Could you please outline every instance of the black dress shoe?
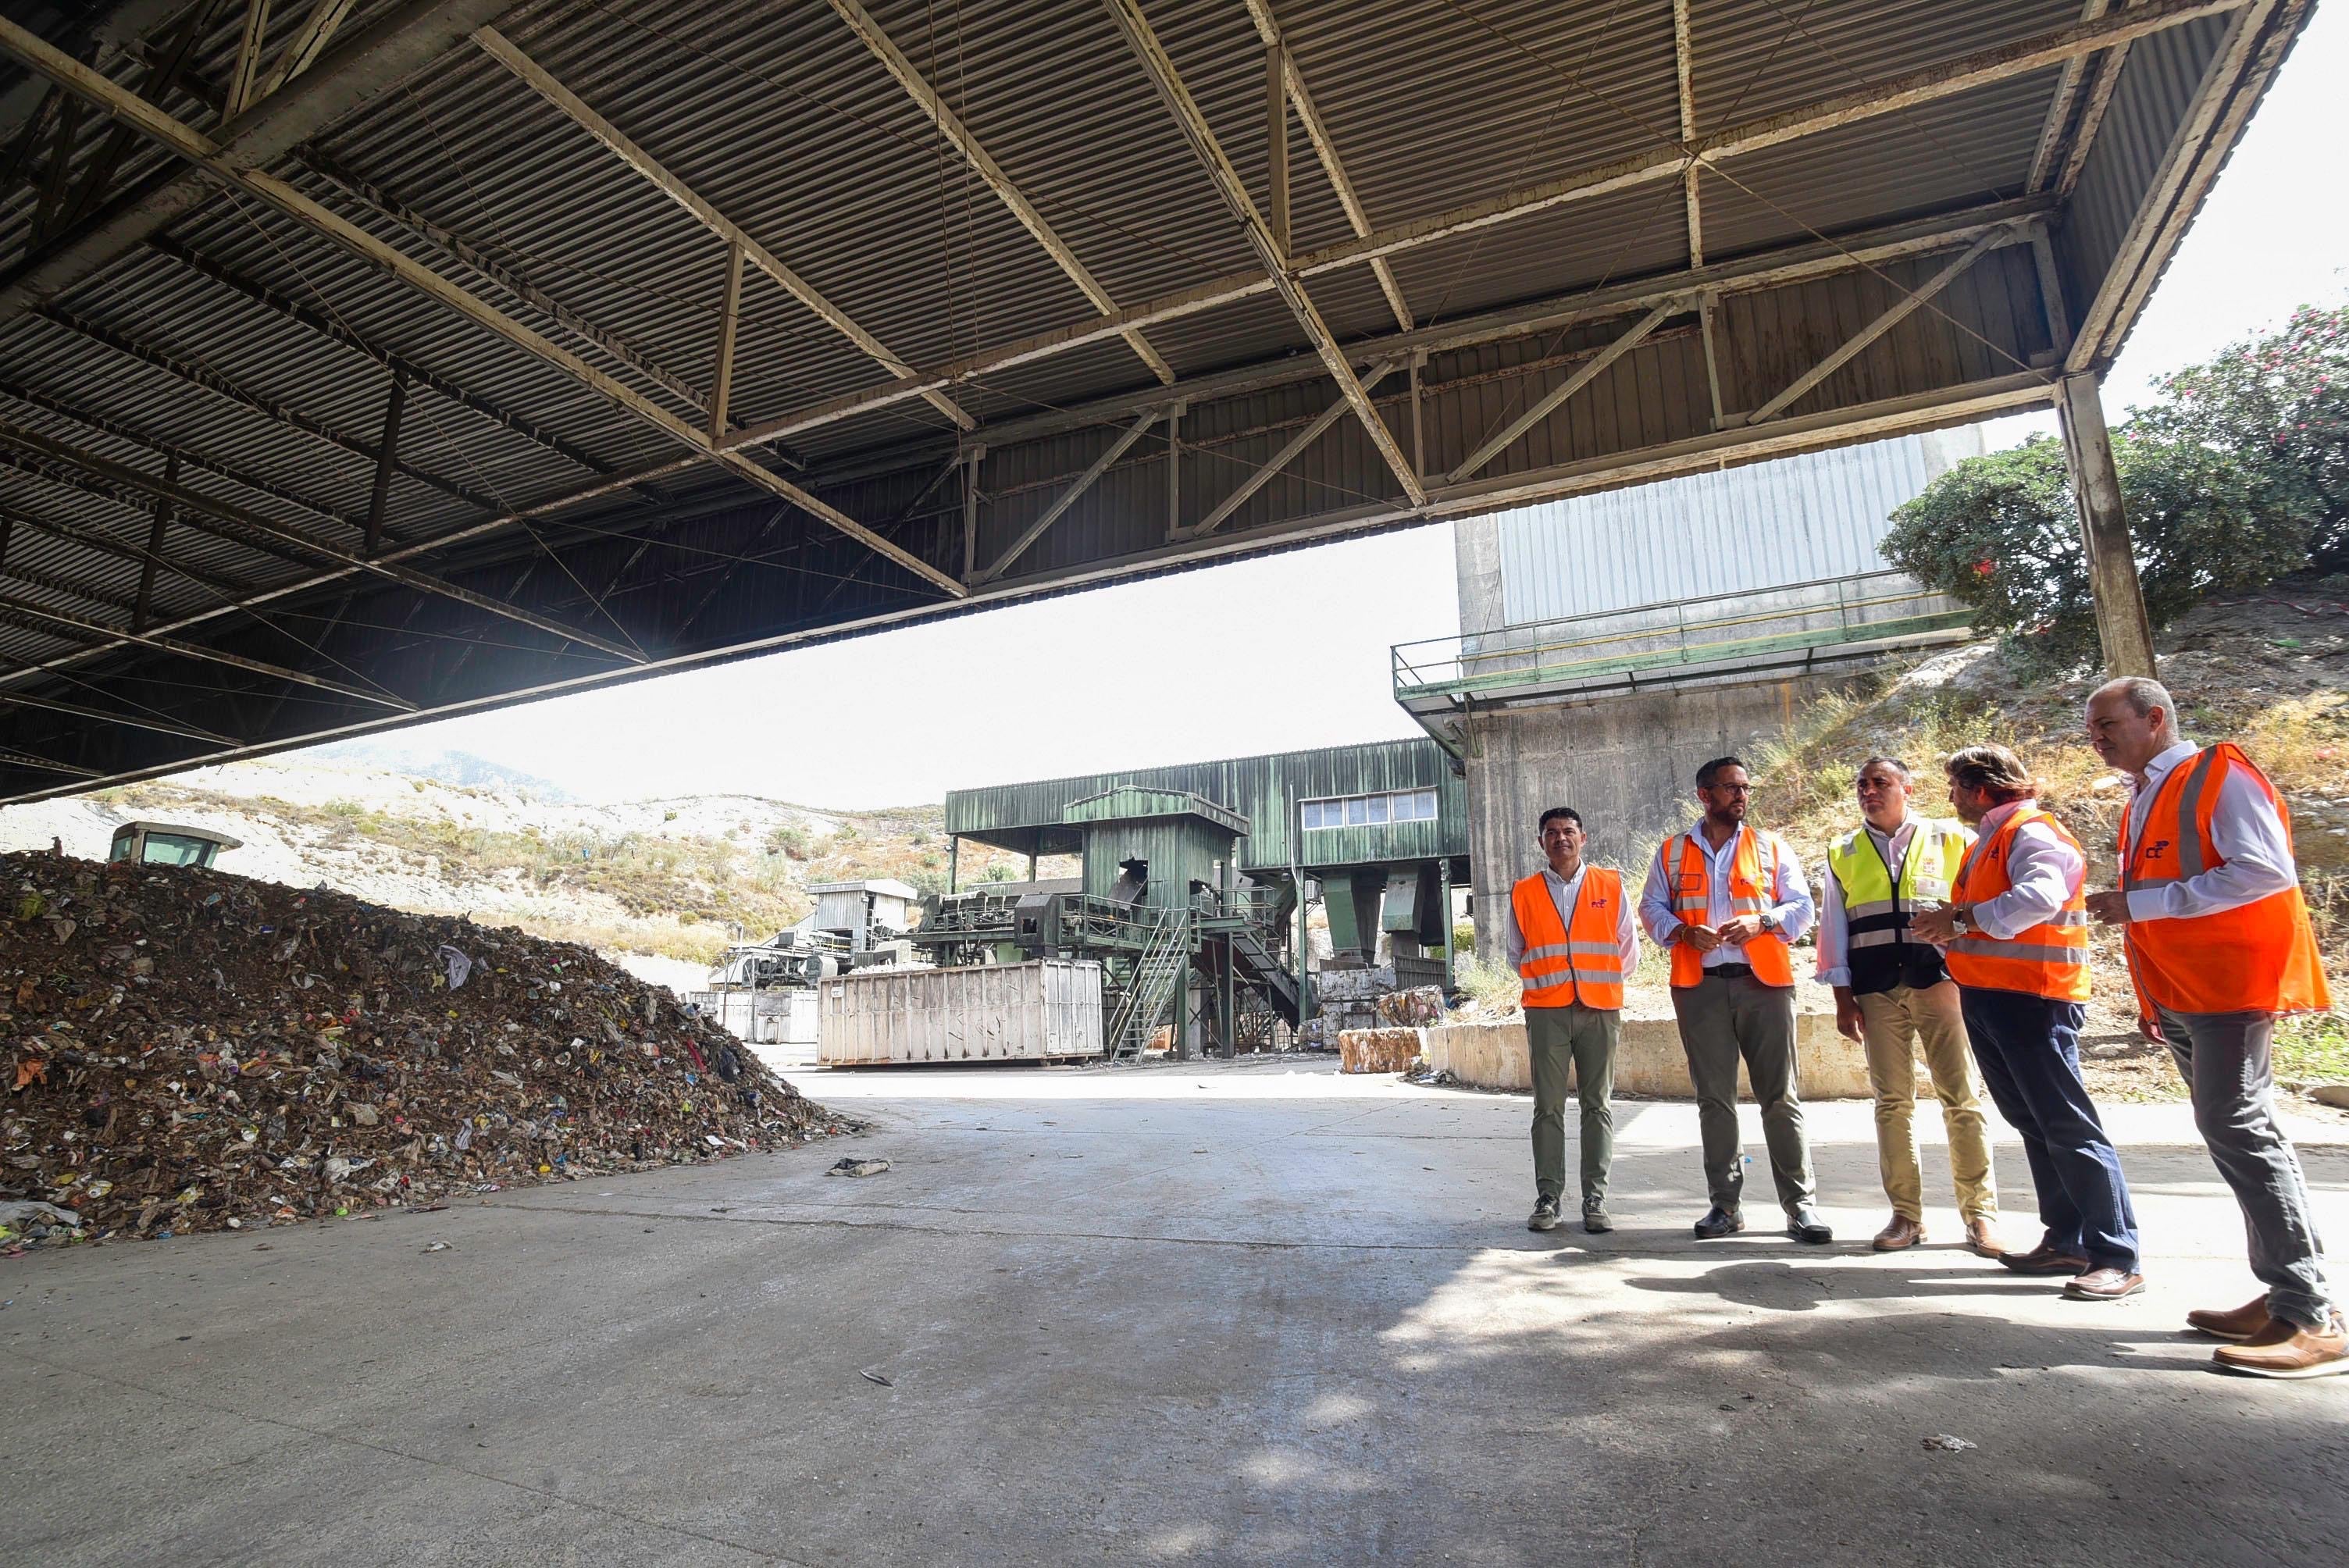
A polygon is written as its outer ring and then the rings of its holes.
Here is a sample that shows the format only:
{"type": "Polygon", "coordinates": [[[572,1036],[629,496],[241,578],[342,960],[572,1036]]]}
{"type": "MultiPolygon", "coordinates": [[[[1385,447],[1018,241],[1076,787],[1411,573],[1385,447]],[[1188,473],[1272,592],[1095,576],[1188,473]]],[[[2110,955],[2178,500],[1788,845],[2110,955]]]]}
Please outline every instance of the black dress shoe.
{"type": "Polygon", "coordinates": [[[1693,1226],[1694,1237],[1701,1240],[1716,1239],[1744,1231],[1746,1225],[1740,1211],[1714,1206],[1693,1226]]]}
{"type": "Polygon", "coordinates": [[[1789,1212],[1785,1233],[1790,1237],[1806,1244],[1826,1244],[1833,1242],[1832,1229],[1819,1218],[1815,1208],[1806,1204],[1789,1212]]]}

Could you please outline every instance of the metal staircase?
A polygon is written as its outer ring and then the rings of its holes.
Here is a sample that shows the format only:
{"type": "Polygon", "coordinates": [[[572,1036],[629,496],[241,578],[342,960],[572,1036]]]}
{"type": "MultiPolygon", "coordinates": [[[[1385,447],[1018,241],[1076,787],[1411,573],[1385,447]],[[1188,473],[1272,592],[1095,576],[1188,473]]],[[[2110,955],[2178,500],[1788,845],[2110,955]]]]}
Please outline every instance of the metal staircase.
{"type": "Polygon", "coordinates": [[[1262,991],[1274,1012],[1293,1028],[1299,1025],[1296,975],[1259,940],[1248,932],[1236,933],[1230,941],[1240,975],[1262,991]]]}
{"type": "Polygon", "coordinates": [[[1133,978],[1107,1030],[1107,1055],[1112,1059],[1140,1058],[1149,1039],[1166,1015],[1178,975],[1182,972],[1189,946],[1189,911],[1179,907],[1160,911],[1136,959],[1133,978]]]}

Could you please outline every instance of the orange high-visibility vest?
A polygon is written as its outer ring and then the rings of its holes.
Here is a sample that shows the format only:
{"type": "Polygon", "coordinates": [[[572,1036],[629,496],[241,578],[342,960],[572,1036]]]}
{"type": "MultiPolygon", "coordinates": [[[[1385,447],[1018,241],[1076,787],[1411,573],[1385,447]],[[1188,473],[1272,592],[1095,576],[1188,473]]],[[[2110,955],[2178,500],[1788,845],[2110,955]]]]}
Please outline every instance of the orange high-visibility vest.
{"type": "MultiPolygon", "coordinates": [[[[2331,1006],[2329,989],[2301,889],[2296,885],[2235,909],[2200,916],[2133,921],[2125,928],[2130,971],[2147,1016],[2156,1005],[2188,1015],[2323,1010],[2331,1006]]],[[[2238,768],[2258,786],[2279,813],[2289,845],[2292,827],[2288,808],[2262,772],[2235,745],[2220,743],[2172,769],[2154,793],[2140,841],[2132,845],[2128,813],[2121,820],[2119,841],[2123,891],[2129,892],[2198,876],[2226,862],[2213,842],[2212,826],[2229,767],[2238,768]]]]}
{"type": "MultiPolygon", "coordinates": [[[[1731,907],[1734,915],[1758,915],[1773,908],[1781,851],[1777,841],[1749,827],[1741,827],[1731,863],[1730,880],[1731,907]],[[1767,880],[1764,875],[1762,847],[1766,839],[1769,853],[1767,880]]],[[[1709,924],[1711,855],[1694,830],[1679,837],[1680,854],[1673,880],[1673,910],[1682,924],[1709,924]]],[[[1782,934],[1762,932],[1739,949],[1736,961],[1751,965],[1755,980],[1775,986],[1793,986],[1794,977],[1789,948],[1782,934]]],[[[1703,979],[1703,954],[1684,942],[1673,945],[1671,985],[1680,989],[1696,985],[1703,979]]],[[[1669,841],[1661,853],[1669,854],[1672,844],[1669,841]]]]}
{"type": "MultiPolygon", "coordinates": [[[[2003,941],[1978,932],[1958,937],[1945,951],[1950,975],[1961,986],[2020,992],[2058,1000],[2085,1002],[2090,995],[2087,919],[2084,887],[2072,891],[2062,911],[2003,941]]],[[[2077,852],[2077,841],[2052,814],[2033,804],[2020,807],[1990,837],[1977,841],[1962,861],[1953,890],[1953,902],[1965,908],[1994,898],[2012,889],[2007,860],[2021,827],[2042,821],[2077,852]]]]}
{"type": "Polygon", "coordinates": [[[1591,866],[1584,871],[1577,893],[1570,926],[1563,922],[1542,872],[1525,878],[1512,886],[1512,903],[1520,938],[1526,944],[1517,968],[1524,988],[1522,1002],[1527,1007],[1559,1007],[1577,1001],[1596,1009],[1619,1009],[1623,1006],[1624,971],[1616,926],[1623,895],[1619,872],[1591,866]]]}

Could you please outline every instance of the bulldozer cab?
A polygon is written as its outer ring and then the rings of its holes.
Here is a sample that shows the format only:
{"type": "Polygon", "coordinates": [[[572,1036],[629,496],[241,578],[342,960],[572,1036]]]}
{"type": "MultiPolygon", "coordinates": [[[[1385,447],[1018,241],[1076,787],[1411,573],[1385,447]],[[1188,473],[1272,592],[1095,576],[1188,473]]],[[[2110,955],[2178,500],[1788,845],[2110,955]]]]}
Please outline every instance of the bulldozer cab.
{"type": "Polygon", "coordinates": [[[150,821],[131,821],[116,829],[108,861],[184,866],[212,867],[222,851],[241,847],[241,840],[196,827],[150,821]]]}

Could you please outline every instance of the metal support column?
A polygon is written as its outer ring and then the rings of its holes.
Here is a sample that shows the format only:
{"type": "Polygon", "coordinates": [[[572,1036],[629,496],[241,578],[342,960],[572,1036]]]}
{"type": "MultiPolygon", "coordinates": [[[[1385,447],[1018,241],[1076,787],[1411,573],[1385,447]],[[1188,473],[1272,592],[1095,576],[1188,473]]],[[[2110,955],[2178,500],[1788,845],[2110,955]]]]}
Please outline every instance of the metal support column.
{"type": "Polygon", "coordinates": [[[1439,860],[1439,911],[1443,924],[1444,988],[1448,993],[1453,985],[1454,957],[1454,923],[1452,910],[1452,890],[1448,859],[1439,860]]]}
{"type": "Polygon", "coordinates": [[[378,553],[389,503],[390,487],[398,463],[398,447],[408,380],[403,370],[394,370],[380,433],[378,461],[364,537],[363,553],[370,557],[378,553]]]}
{"type": "Polygon", "coordinates": [[[1170,1045],[1172,1057],[1185,1061],[1195,1059],[1197,1054],[1193,1047],[1189,1026],[1189,993],[1193,968],[1187,939],[1174,956],[1175,971],[1172,1002],[1170,1045]]]}
{"type": "Polygon", "coordinates": [[[1234,946],[1233,940],[1227,935],[1222,944],[1220,976],[1218,1029],[1226,1059],[1237,1058],[1237,1004],[1234,946]]]}
{"type": "Polygon", "coordinates": [[[958,836],[950,836],[948,857],[948,886],[947,891],[949,894],[958,892],[958,855],[959,841],[958,836]]]}
{"type": "Polygon", "coordinates": [[[977,543],[979,504],[978,470],[986,451],[985,444],[974,443],[965,449],[965,470],[962,517],[963,562],[961,575],[965,582],[968,582],[977,570],[977,543]]]}
{"type": "Polygon", "coordinates": [[[2064,377],[2059,384],[2057,406],[2069,471],[2079,511],[2100,643],[2108,676],[2155,676],[2157,672],[2151,634],[2096,377],[2084,371],[2064,377]]]}

